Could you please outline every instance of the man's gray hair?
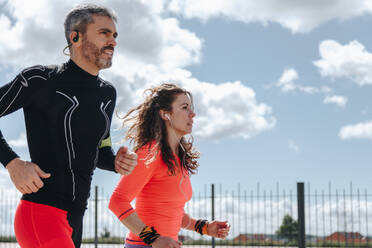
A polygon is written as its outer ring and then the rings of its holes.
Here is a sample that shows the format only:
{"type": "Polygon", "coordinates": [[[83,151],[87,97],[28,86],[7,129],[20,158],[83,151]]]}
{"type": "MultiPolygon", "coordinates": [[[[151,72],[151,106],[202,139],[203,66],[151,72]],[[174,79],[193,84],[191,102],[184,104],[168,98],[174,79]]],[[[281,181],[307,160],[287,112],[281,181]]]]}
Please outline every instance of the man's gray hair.
{"type": "Polygon", "coordinates": [[[71,41],[69,37],[70,33],[75,30],[83,34],[86,33],[87,25],[94,22],[93,15],[105,16],[111,18],[116,24],[117,18],[113,11],[103,6],[92,4],[82,4],[84,5],[79,5],[71,10],[67,15],[64,23],[65,35],[68,44],[71,44],[71,41]]]}

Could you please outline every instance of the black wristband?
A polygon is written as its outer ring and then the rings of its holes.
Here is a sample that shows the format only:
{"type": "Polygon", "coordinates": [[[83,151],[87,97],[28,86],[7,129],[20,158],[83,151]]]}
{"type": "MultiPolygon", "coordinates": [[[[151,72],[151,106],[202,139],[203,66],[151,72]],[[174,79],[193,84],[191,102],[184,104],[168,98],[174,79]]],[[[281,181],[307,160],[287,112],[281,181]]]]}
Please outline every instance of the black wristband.
{"type": "Polygon", "coordinates": [[[139,235],[140,238],[148,245],[150,245],[160,236],[154,228],[154,227],[145,226],[139,235]]]}
{"type": "Polygon", "coordinates": [[[205,220],[200,219],[196,221],[194,228],[195,231],[202,235],[203,235],[203,228],[208,222],[209,221],[205,220]]]}

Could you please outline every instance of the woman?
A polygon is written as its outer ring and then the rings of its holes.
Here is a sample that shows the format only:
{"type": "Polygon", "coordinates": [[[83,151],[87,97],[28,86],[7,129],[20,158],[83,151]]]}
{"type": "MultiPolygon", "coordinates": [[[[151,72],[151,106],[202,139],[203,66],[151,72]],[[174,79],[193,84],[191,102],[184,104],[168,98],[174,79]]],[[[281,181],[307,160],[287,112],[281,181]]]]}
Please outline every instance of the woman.
{"type": "Polygon", "coordinates": [[[184,204],[191,199],[192,191],[189,176],[195,174],[198,164],[199,153],[192,148],[192,141],[186,141],[183,136],[192,132],[194,113],[191,93],[172,84],[163,84],[158,87],[148,89],[149,94],[143,103],[128,112],[124,118],[124,124],[129,124],[129,129],[125,139],[130,140],[134,145],[134,149],[138,156],[138,164],[131,175],[122,177],[111,197],[109,208],[130,231],[126,238],[125,247],[130,248],[138,248],[143,246],[178,248],[181,244],[178,240],[178,232],[183,228],[223,239],[227,236],[230,228],[227,222],[199,220],[194,219],[184,212],[184,204]],[[134,210],[129,203],[136,197],[136,207],[134,210]]]}

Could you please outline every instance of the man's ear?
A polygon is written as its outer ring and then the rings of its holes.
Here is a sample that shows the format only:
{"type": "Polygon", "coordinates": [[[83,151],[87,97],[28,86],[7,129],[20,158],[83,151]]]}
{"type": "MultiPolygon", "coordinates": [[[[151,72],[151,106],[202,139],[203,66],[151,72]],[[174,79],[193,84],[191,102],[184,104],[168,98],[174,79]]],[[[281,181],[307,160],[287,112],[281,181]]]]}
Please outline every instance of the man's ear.
{"type": "Polygon", "coordinates": [[[80,47],[81,45],[81,39],[82,41],[81,33],[75,30],[71,32],[69,36],[71,42],[71,46],[74,47],[80,47]]]}

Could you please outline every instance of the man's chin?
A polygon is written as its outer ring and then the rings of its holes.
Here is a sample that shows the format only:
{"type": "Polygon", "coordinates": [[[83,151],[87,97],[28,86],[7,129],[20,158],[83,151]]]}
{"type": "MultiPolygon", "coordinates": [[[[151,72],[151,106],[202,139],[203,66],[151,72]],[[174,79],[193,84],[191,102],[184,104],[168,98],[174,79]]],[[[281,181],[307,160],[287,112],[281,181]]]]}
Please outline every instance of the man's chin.
{"type": "Polygon", "coordinates": [[[111,67],[112,65],[112,61],[111,60],[109,61],[105,60],[103,63],[103,61],[99,64],[99,68],[102,69],[106,69],[111,67]]]}

